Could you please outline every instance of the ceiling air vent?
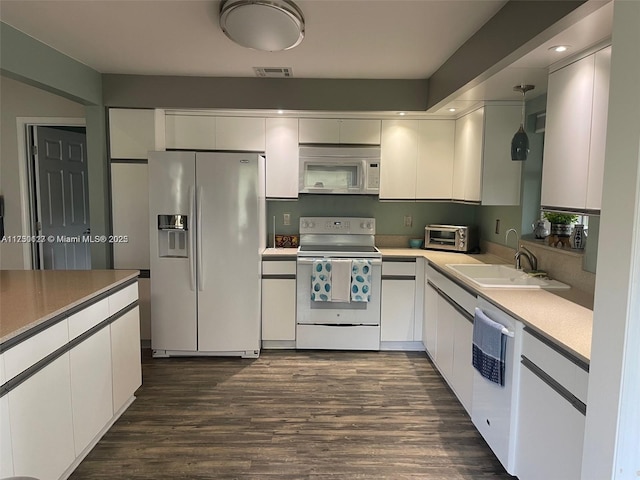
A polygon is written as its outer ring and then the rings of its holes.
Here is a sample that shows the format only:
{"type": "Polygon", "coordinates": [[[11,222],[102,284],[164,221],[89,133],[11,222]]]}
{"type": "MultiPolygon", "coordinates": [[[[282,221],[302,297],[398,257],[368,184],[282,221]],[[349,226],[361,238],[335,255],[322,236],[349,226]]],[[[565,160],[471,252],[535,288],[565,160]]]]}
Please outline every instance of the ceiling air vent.
{"type": "Polygon", "coordinates": [[[293,76],[292,67],[253,67],[257,77],[272,78],[289,78],[293,76]]]}

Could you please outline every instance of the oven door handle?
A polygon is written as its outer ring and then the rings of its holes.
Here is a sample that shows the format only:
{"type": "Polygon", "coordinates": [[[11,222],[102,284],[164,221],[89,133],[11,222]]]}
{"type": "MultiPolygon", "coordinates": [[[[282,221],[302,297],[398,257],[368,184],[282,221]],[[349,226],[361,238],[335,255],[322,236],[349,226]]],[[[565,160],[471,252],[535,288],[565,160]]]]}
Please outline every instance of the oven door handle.
{"type": "Polygon", "coordinates": [[[370,258],[372,259],[361,257],[297,257],[297,264],[302,265],[308,265],[312,264],[317,260],[322,260],[326,259],[329,260],[333,259],[337,260],[342,259],[350,259],[352,260],[357,259],[361,259],[370,260],[372,265],[382,265],[382,259],[376,258],[370,258]]]}

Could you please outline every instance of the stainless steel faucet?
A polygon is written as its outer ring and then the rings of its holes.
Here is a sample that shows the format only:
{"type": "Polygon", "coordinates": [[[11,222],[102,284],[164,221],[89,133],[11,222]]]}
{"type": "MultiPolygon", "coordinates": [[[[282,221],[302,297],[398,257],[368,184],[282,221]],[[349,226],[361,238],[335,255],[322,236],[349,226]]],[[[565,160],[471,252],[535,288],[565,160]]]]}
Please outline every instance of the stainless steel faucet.
{"type": "Polygon", "coordinates": [[[515,233],[516,237],[516,247],[519,236],[518,238],[518,233],[516,229],[515,228],[511,228],[507,230],[505,236],[505,245],[509,246],[508,245],[509,234],[512,232],[515,233]]]}
{"type": "Polygon", "coordinates": [[[531,271],[537,271],[537,257],[529,250],[523,245],[520,245],[519,249],[515,255],[515,268],[519,270],[522,269],[521,262],[521,257],[524,256],[527,260],[529,264],[531,271]]]}

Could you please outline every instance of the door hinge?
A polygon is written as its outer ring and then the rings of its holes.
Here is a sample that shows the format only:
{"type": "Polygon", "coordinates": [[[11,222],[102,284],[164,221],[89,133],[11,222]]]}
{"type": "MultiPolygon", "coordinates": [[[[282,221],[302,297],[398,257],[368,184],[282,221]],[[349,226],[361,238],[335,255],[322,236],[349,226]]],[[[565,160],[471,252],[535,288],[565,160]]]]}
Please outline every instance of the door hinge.
{"type": "Polygon", "coordinates": [[[38,154],[38,150],[37,145],[32,145],[31,148],[31,154],[34,156],[38,154]]]}

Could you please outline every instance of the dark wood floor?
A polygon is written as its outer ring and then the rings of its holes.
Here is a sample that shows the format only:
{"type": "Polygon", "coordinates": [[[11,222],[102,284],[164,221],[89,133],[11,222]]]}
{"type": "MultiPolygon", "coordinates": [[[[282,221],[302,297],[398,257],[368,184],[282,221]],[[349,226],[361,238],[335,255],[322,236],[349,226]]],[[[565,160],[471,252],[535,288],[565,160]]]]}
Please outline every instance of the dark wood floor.
{"type": "Polygon", "coordinates": [[[346,479],[510,479],[472,424],[466,413],[423,353],[385,352],[263,351],[259,359],[199,358],[143,359],[143,386],[137,393],[137,399],[76,470],[71,479],[346,479]]]}

